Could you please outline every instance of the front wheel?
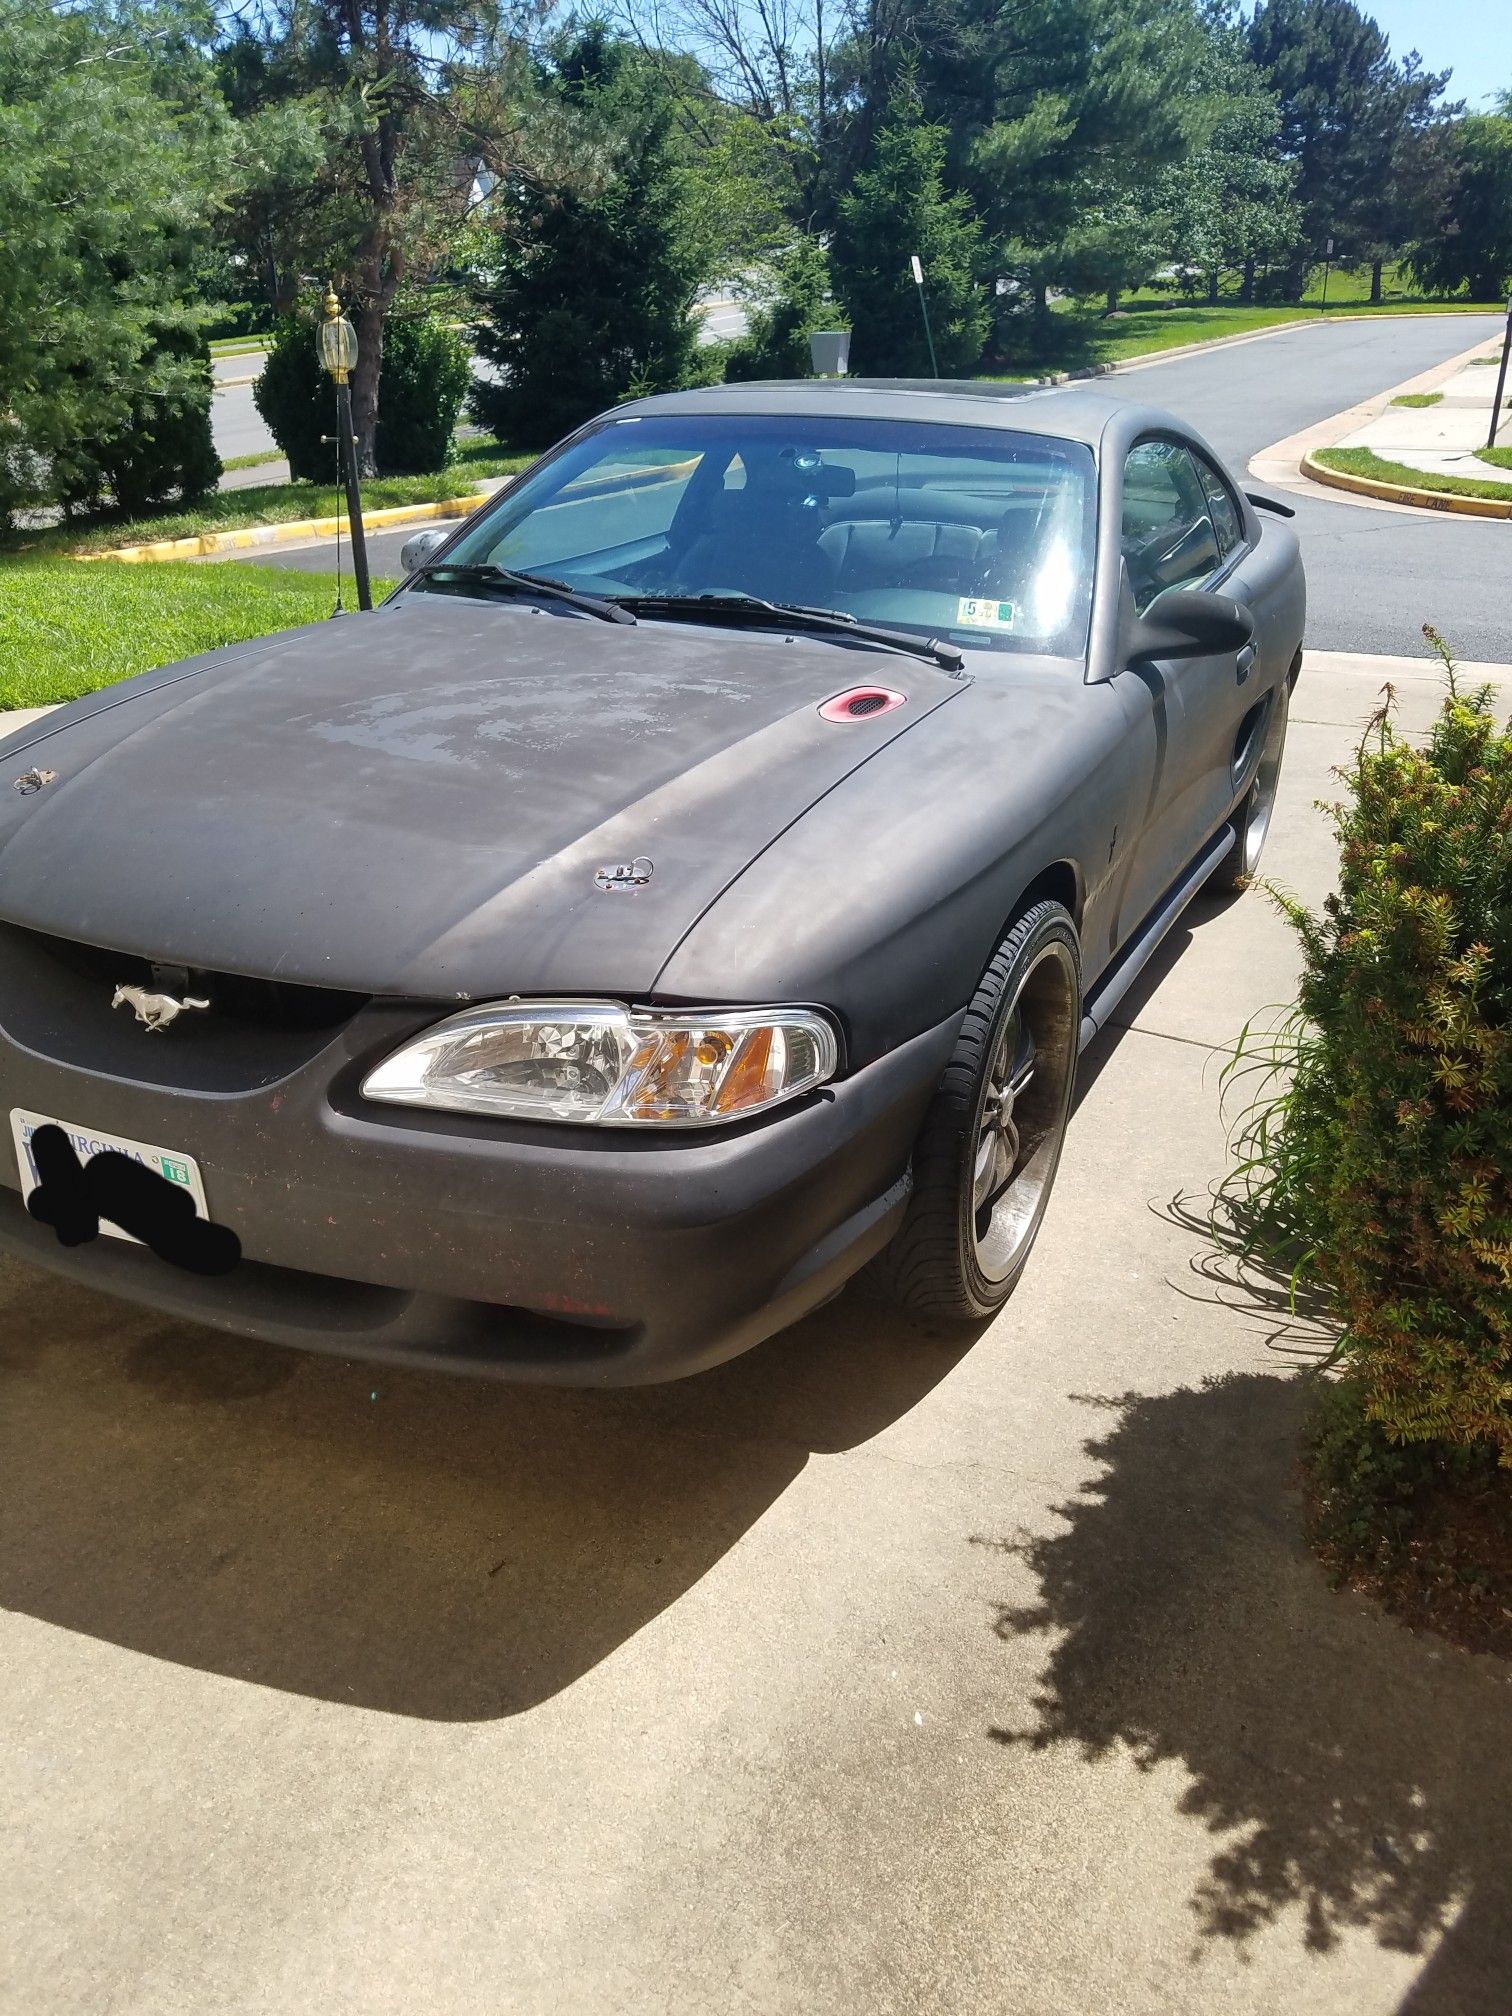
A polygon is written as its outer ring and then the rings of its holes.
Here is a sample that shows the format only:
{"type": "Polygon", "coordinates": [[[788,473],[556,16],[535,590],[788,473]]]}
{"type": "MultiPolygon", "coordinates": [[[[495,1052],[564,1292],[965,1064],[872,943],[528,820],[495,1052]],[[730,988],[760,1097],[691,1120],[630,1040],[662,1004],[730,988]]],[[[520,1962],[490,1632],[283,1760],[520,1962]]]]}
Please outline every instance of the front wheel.
{"type": "Polygon", "coordinates": [[[876,1264],[882,1287],[903,1305],[925,1316],[979,1322],[1003,1306],[1023,1272],[1049,1198],[1069,1116],[1081,1022],[1080,948],[1073,920],[1060,903],[1036,903],[1015,924],[982,976],[915,1148],[913,1194],[904,1224],[876,1264]]]}
{"type": "Polygon", "coordinates": [[[1234,817],[1238,842],[1214,872],[1209,885],[1216,892],[1241,891],[1249,886],[1257,874],[1274,812],[1289,717],[1290,683],[1284,680],[1276,691],[1255,776],[1234,817]]]}

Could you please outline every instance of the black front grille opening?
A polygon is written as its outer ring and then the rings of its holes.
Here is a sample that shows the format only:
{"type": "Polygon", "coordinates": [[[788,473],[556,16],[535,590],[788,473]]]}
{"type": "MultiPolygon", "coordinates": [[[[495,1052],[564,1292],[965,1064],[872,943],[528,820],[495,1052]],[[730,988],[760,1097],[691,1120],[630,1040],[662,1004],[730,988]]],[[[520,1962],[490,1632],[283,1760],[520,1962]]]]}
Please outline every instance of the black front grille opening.
{"type": "Polygon", "coordinates": [[[351,991],[294,984],[150,960],[138,955],[118,953],[38,933],[24,933],[33,946],[65,969],[108,991],[127,984],[177,994],[181,975],[185,993],[211,1002],[218,1023],[228,1021],[250,1024],[265,1030],[320,1031],[345,1026],[372,997],[351,991]]]}
{"type": "Polygon", "coordinates": [[[878,693],[868,693],[856,697],[849,702],[846,711],[851,718],[860,718],[884,709],[888,704],[886,695],[878,693]]]}

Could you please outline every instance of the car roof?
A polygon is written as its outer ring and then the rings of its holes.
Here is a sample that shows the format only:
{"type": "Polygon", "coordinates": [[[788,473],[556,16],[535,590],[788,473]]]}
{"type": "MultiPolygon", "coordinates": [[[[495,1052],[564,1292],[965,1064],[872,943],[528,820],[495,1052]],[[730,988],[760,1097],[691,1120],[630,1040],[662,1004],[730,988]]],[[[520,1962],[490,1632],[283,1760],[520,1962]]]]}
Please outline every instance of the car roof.
{"type": "Polygon", "coordinates": [[[739,413],[779,416],[831,416],[842,413],[862,418],[893,419],[971,426],[996,427],[1081,442],[1095,448],[1114,417],[1137,415],[1140,427],[1191,434],[1191,430],[1158,409],[1139,407],[1086,384],[1043,386],[981,380],[845,378],[732,383],[653,396],[614,409],[614,418],[643,414],[739,413]]]}

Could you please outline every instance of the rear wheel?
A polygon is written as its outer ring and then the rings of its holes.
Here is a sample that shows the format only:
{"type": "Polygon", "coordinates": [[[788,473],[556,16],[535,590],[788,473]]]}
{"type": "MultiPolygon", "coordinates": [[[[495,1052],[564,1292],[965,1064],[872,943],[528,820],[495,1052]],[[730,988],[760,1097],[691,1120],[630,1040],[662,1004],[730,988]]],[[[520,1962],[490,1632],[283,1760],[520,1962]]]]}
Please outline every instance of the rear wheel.
{"type": "Polygon", "coordinates": [[[1060,903],[1037,903],[1015,924],[982,977],[915,1148],[913,1194],[904,1224],[876,1264],[881,1284],[894,1298],[919,1314],[977,1322],[1003,1306],[1022,1273],[1042,1219],[1057,1168],[1071,1101],[1081,1022],[1080,949],[1073,920],[1060,903]]]}
{"type": "Polygon", "coordinates": [[[1266,726],[1265,739],[1256,773],[1234,817],[1238,837],[1236,845],[1215,870],[1209,885],[1215,892],[1240,891],[1248,887],[1256,875],[1272,821],[1288,725],[1290,681],[1283,681],[1277,689],[1266,726]]]}

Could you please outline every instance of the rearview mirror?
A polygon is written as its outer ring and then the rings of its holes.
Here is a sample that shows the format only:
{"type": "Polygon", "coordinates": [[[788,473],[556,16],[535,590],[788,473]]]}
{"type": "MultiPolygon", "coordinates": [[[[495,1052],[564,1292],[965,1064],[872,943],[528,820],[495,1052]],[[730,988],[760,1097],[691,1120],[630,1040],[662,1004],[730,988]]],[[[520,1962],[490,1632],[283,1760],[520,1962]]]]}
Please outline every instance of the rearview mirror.
{"type": "Polygon", "coordinates": [[[405,574],[411,573],[427,562],[443,542],[450,537],[455,527],[449,525],[442,527],[430,527],[415,534],[402,545],[400,557],[401,566],[405,574]]]}
{"type": "Polygon", "coordinates": [[[1163,595],[1141,616],[1135,618],[1127,633],[1123,661],[1125,665],[1152,660],[1172,660],[1238,652],[1254,638],[1254,622],[1250,611],[1234,599],[1210,592],[1173,590],[1163,595]]]}

